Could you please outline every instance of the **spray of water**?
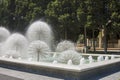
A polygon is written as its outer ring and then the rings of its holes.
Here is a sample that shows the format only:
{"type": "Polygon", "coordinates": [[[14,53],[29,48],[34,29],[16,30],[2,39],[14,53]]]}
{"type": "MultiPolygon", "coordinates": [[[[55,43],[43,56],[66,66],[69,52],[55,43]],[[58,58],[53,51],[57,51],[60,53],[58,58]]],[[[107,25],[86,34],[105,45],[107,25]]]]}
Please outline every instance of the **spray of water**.
{"type": "Polygon", "coordinates": [[[56,50],[57,52],[61,52],[67,50],[75,50],[75,46],[74,43],[73,43],[70,41],[65,40],[65,41],[60,42],[57,46],[56,50]]]}
{"type": "Polygon", "coordinates": [[[81,55],[77,52],[73,50],[68,50],[63,52],[59,55],[58,60],[59,62],[66,63],[70,60],[71,60],[73,64],[79,64],[80,58],[81,60],[81,55]]]}
{"type": "Polygon", "coordinates": [[[5,28],[1,26],[0,27],[0,43],[5,41],[10,35],[10,32],[5,28]]]}
{"type": "Polygon", "coordinates": [[[6,54],[4,55],[8,58],[10,58],[11,57],[15,59],[20,57],[20,53],[14,50],[7,50],[6,54]]]}
{"type": "Polygon", "coordinates": [[[31,55],[29,56],[33,58],[33,60],[37,61],[41,61],[39,60],[46,58],[48,55],[48,53],[46,53],[51,51],[49,47],[45,42],[38,40],[36,41],[31,42],[28,49],[28,54],[31,55]]]}
{"type": "Polygon", "coordinates": [[[33,41],[40,40],[46,42],[50,47],[51,45],[51,41],[53,37],[52,36],[52,32],[50,26],[44,22],[40,21],[35,21],[37,22],[32,23],[29,27],[26,34],[28,39],[31,43],[33,41]]]}
{"type": "MultiPolygon", "coordinates": [[[[3,53],[10,53],[12,51],[12,52],[17,52],[17,53],[20,53],[21,56],[27,56],[24,54],[26,50],[28,43],[27,39],[22,35],[18,33],[15,33],[11,35],[6,41],[2,47],[2,51],[3,53]],[[10,52],[9,51],[10,51],[10,52]]],[[[15,53],[14,53],[15,54],[15,53]]]]}
{"type": "MultiPolygon", "coordinates": [[[[0,53],[2,53],[1,50],[1,49],[4,44],[4,43],[9,36],[10,36],[10,32],[5,28],[1,26],[0,27],[0,53]]],[[[0,54],[0,55],[1,55],[2,54],[0,54]]]]}

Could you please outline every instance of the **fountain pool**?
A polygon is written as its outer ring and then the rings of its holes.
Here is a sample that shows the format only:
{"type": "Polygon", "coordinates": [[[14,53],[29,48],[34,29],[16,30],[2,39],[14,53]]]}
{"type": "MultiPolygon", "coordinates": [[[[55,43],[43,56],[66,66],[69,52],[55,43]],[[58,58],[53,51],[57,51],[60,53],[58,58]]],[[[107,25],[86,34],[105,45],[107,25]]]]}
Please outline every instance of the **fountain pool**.
{"type": "MultiPolygon", "coordinates": [[[[0,67],[3,67],[18,70],[32,73],[37,74],[55,77],[60,78],[66,80],[95,80],[92,78],[97,78],[98,80],[101,76],[106,75],[113,72],[120,71],[120,55],[99,54],[85,54],[77,52],[75,49],[74,43],[66,40],[59,43],[58,42],[58,46],[56,46],[56,51],[52,51],[50,46],[53,45],[50,43],[54,43],[52,41],[53,38],[51,32],[52,34],[52,31],[46,22],[38,21],[30,25],[26,34],[28,34],[25,36],[18,33],[11,34],[4,42],[1,42],[0,53],[0,67]]],[[[7,35],[3,35],[1,36],[5,36],[7,35]]],[[[2,37],[0,37],[0,38],[4,38],[2,37]]],[[[0,39],[0,40],[4,40],[2,39],[0,39]]]]}
{"type": "MultiPolygon", "coordinates": [[[[68,63],[69,61],[69,65],[67,62],[67,64],[63,63],[59,63],[59,62],[54,60],[53,62],[51,61],[52,62],[43,61],[45,62],[40,61],[40,62],[25,60],[14,59],[8,58],[0,57],[0,67],[4,67],[6,68],[18,70],[32,73],[37,74],[48,76],[60,78],[66,80],[98,80],[98,79],[102,77],[101,76],[116,72],[120,70],[120,56],[116,55],[108,55],[103,54],[104,59],[107,55],[109,57],[109,60],[105,60],[101,61],[98,62],[97,60],[93,62],[92,63],[87,60],[86,62],[82,62],[82,65],[81,63],[78,65],[71,64],[69,60],[68,63]],[[110,58],[114,56],[114,59],[110,59],[110,58]],[[97,77],[97,79],[95,78],[97,77]]],[[[81,55],[86,58],[84,59],[85,61],[87,57],[92,56],[93,58],[94,59],[100,56],[102,54],[81,54],[81,55]]]]}

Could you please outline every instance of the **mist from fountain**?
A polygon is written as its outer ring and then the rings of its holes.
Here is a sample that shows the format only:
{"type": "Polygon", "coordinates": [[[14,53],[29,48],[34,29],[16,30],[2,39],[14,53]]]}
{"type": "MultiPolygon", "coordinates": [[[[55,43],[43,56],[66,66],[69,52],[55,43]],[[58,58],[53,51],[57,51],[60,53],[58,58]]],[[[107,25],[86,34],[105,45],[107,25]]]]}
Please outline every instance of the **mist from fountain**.
{"type": "Polygon", "coordinates": [[[115,56],[113,55],[112,54],[111,59],[115,59],[115,56]]]}
{"type": "Polygon", "coordinates": [[[73,50],[65,50],[67,51],[62,51],[64,52],[60,53],[58,60],[58,61],[62,63],[66,63],[67,64],[69,60],[71,60],[73,64],[79,64],[79,60],[81,59],[81,55],[77,52],[73,50]]]}
{"type": "Polygon", "coordinates": [[[10,35],[10,32],[5,28],[1,26],[0,27],[0,43],[4,42],[10,35]]]}
{"type": "Polygon", "coordinates": [[[22,56],[19,54],[22,54],[15,50],[7,50],[5,53],[6,57],[8,58],[12,57],[12,58],[16,59],[22,56]]]}
{"type": "Polygon", "coordinates": [[[105,60],[109,60],[109,57],[107,56],[105,56],[105,60]]]}
{"type": "MultiPolygon", "coordinates": [[[[4,43],[9,36],[10,36],[10,32],[5,28],[2,26],[0,26],[0,53],[2,53],[1,50],[1,49],[4,44],[4,43]]],[[[0,55],[1,55],[2,54],[0,54],[0,55]]]]}
{"type": "MultiPolygon", "coordinates": [[[[22,35],[18,33],[15,33],[13,34],[7,39],[2,47],[2,53],[8,55],[8,54],[11,55],[15,55],[15,56],[20,55],[21,57],[25,57],[26,56],[25,52],[26,54],[27,45],[28,47],[28,42],[26,38],[22,35]]],[[[20,56],[18,56],[18,57],[19,57],[20,56]]]]}
{"type": "Polygon", "coordinates": [[[68,50],[75,50],[75,46],[73,42],[67,40],[63,40],[65,41],[60,41],[62,42],[58,43],[56,50],[56,52],[60,52],[68,50]]]}
{"type": "Polygon", "coordinates": [[[80,59],[80,64],[78,65],[82,65],[85,64],[85,58],[84,57],[80,59]]]}
{"type": "Polygon", "coordinates": [[[71,59],[69,60],[68,60],[67,64],[70,65],[72,65],[73,64],[71,59]]]}
{"type": "Polygon", "coordinates": [[[47,23],[40,21],[36,21],[32,23],[29,27],[26,34],[27,37],[30,42],[34,41],[39,40],[46,42],[47,44],[48,46],[49,44],[50,48],[52,43],[53,37],[52,31],[50,27],[47,23]]]}
{"type": "Polygon", "coordinates": [[[89,63],[92,63],[94,61],[91,55],[90,57],[89,55],[88,60],[89,58],[89,63]]]}
{"type": "Polygon", "coordinates": [[[27,52],[33,60],[38,61],[39,61],[47,57],[49,57],[49,55],[50,54],[46,53],[51,51],[48,45],[43,41],[38,40],[36,41],[31,42],[28,48],[28,52],[27,52]]]}
{"type": "Polygon", "coordinates": [[[58,62],[59,61],[55,60],[54,59],[53,64],[57,64],[58,62]]]}
{"type": "Polygon", "coordinates": [[[103,61],[104,60],[102,55],[101,55],[97,57],[97,61],[100,62],[98,61],[103,61]]]}

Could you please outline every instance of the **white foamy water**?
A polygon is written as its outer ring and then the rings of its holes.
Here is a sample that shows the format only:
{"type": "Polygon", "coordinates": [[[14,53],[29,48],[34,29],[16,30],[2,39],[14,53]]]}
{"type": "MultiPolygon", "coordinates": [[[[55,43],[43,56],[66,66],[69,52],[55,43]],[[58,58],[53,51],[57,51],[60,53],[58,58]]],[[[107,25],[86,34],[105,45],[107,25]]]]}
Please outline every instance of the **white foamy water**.
{"type": "Polygon", "coordinates": [[[81,55],[77,52],[73,50],[68,50],[66,51],[65,51],[61,53],[60,54],[59,58],[58,59],[59,62],[66,63],[70,60],[71,60],[73,64],[79,64],[80,58],[81,60],[81,55]]]}
{"type": "Polygon", "coordinates": [[[75,46],[74,43],[73,43],[70,41],[65,40],[65,41],[60,42],[57,46],[56,50],[57,52],[61,52],[67,50],[75,50],[75,46]]]}
{"type": "Polygon", "coordinates": [[[2,46],[2,52],[3,54],[10,54],[10,53],[13,55],[13,54],[15,54],[16,51],[16,55],[17,53],[20,53],[21,56],[23,56],[23,57],[27,55],[25,55],[26,50],[28,43],[27,39],[24,36],[18,33],[15,33],[10,36],[8,39],[5,41],[4,45],[2,46]],[[12,52],[12,53],[11,53],[12,52]]]}
{"type": "Polygon", "coordinates": [[[29,26],[29,27],[26,34],[28,39],[31,43],[33,41],[40,40],[45,42],[50,46],[51,46],[51,42],[53,38],[52,31],[50,27],[47,23],[41,21],[37,21],[33,23],[29,26]]]}
{"type": "Polygon", "coordinates": [[[5,28],[1,26],[0,27],[0,43],[5,41],[10,35],[10,32],[5,28]]]}
{"type": "Polygon", "coordinates": [[[30,43],[28,50],[28,54],[36,61],[38,61],[42,59],[47,57],[48,55],[48,53],[46,53],[51,51],[49,47],[45,42],[38,40],[36,41],[34,41],[30,43]]]}

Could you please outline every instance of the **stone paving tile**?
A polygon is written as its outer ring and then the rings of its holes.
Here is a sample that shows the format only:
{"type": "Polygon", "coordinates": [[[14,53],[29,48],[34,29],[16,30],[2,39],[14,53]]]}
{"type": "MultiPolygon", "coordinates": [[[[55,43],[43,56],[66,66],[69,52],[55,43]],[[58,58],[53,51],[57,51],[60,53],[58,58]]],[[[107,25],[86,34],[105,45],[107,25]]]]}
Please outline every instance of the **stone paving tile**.
{"type": "Polygon", "coordinates": [[[29,80],[62,80],[64,79],[55,78],[41,75],[34,74],[20,71],[13,70],[9,69],[3,68],[0,67],[0,74],[0,80],[3,80],[5,80],[1,78],[3,78],[4,78],[4,75],[11,76],[10,77],[5,77],[8,79],[5,79],[6,80],[17,80],[18,79],[12,79],[13,77],[18,78],[20,78],[18,80],[20,79],[29,80]],[[12,78],[11,79],[9,78],[11,77],[12,78]],[[2,75],[1,76],[1,74],[2,74],[2,75]]]}
{"type": "MultiPolygon", "coordinates": [[[[63,79],[55,78],[42,75],[34,74],[20,71],[13,70],[9,69],[3,68],[0,67],[0,80],[65,80],[63,79]]],[[[120,80],[120,71],[115,73],[114,73],[107,76],[103,77],[100,79],[98,80],[120,80]]],[[[97,80],[95,79],[93,78],[93,80],[97,80]]]]}
{"type": "Polygon", "coordinates": [[[100,79],[98,80],[120,80],[120,71],[118,72],[117,72],[107,76],[100,79]]]}
{"type": "Polygon", "coordinates": [[[22,79],[13,77],[1,74],[0,75],[0,80],[24,80],[22,79]]]}

